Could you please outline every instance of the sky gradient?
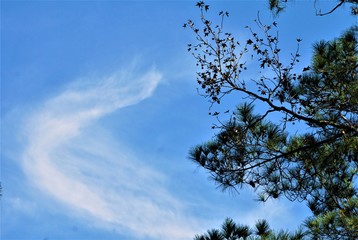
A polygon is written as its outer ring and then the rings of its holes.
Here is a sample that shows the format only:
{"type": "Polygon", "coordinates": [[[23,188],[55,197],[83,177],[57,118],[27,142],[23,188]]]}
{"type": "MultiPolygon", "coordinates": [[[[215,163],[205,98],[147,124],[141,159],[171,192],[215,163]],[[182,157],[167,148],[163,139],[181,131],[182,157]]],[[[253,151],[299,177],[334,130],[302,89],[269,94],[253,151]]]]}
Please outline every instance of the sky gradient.
{"type": "MultiPolygon", "coordinates": [[[[207,173],[194,165],[187,157],[190,148],[211,138],[214,133],[210,127],[216,120],[208,115],[209,103],[197,94],[195,76],[195,62],[186,49],[186,44],[194,41],[193,33],[181,27],[188,18],[198,20],[199,14],[194,1],[1,1],[1,179],[3,190],[1,201],[1,240],[114,239],[192,239],[195,234],[220,225],[224,218],[231,217],[238,222],[251,225],[261,218],[266,218],[274,228],[295,229],[309,213],[306,206],[281,199],[263,204],[255,201],[256,195],[246,188],[238,195],[221,192],[208,178],[207,173]]],[[[276,20],[279,26],[282,48],[291,51],[299,37],[303,39],[301,46],[302,66],[309,65],[313,42],[322,39],[328,40],[336,37],[356,21],[345,7],[324,18],[315,16],[313,2],[296,1],[276,20]]],[[[224,26],[244,40],[249,36],[246,25],[253,25],[258,12],[264,21],[273,21],[265,1],[215,1],[209,2],[213,18],[221,10],[228,10],[231,15],[224,26]]],[[[327,9],[331,6],[322,2],[317,8],[327,9]]],[[[243,101],[239,96],[235,96],[235,104],[243,101]]]]}

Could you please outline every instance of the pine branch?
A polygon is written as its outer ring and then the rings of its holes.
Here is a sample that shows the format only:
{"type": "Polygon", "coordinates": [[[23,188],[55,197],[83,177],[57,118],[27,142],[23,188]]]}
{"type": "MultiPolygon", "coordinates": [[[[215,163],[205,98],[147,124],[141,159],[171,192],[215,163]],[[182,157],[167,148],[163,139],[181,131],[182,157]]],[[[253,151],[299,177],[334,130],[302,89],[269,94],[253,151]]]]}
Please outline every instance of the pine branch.
{"type": "Polygon", "coordinates": [[[319,14],[316,10],[316,15],[319,16],[324,16],[332,13],[346,2],[345,0],[341,0],[339,4],[338,4],[332,9],[328,12],[324,13],[319,12],[319,14]]]}

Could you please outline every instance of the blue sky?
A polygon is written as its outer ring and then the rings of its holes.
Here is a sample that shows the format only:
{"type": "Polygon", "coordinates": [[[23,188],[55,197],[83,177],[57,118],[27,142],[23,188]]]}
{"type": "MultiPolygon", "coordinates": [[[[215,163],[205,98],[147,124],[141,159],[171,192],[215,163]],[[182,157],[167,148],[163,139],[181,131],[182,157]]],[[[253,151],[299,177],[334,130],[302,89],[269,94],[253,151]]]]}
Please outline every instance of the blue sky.
{"type": "MultiPolygon", "coordinates": [[[[3,189],[1,201],[1,240],[102,239],[191,239],[195,234],[220,225],[226,216],[242,223],[253,224],[257,219],[266,218],[274,228],[293,229],[310,213],[304,205],[288,202],[283,199],[263,204],[254,200],[256,196],[251,190],[245,190],[239,195],[222,193],[201,169],[194,165],[187,157],[190,148],[211,138],[213,133],[210,127],[216,120],[207,115],[209,106],[205,99],[196,94],[195,62],[186,50],[186,44],[194,41],[192,33],[181,27],[187,19],[199,19],[195,1],[1,1],[1,178],[3,189]]],[[[324,17],[316,17],[313,3],[306,1],[295,1],[278,19],[282,48],[290,50],[298,37],[303,39],[301,46],[302,66],[309,65],[312,42],[322,39],[332,39],[355,22],[347,7],[337,10],[334,14],[324,17]]],[[[249,35],[243,26],[252,25],[258,11],[264,20],[272,20],[265,1],[210,1],[213,15],[223,9],[231,12],[226,27],[244,39],[249,35]]],[[[322,1],[318,7],[328,10],[330,6],[322,1]]]]}

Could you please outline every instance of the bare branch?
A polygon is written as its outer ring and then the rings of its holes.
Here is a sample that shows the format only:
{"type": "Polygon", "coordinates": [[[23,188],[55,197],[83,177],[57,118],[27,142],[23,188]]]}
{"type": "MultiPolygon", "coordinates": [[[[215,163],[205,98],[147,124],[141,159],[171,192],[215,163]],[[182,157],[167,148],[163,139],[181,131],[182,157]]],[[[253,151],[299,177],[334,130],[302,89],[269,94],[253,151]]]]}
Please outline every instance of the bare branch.
{"type": "Polygon", "coordinates": [[[340,3],[339,3],[332,9],[328,12],[324,13],[321,13],[321,10],[319,10],[319,13],[316,9],[316,15],[319,16],[324,16],[332,13],[346,2],[345,0],[341,0],[340,3]]]}

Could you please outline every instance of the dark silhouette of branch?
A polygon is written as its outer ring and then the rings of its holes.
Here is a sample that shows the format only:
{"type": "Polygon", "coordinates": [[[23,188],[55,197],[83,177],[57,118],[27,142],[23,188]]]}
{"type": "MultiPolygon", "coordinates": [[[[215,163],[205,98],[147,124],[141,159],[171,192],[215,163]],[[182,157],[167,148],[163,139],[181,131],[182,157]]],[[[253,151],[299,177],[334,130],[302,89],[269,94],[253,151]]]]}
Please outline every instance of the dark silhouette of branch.
{"type": "Polygon", "coordinates": [[[346,2],[345,0],[341,0],[339,4],[338,4],[332,9],[328,12],[324,13],[319,12],[319,14],[316,9],[316,15],[319,16],[324,16],[332,13],[346,2]]]}

